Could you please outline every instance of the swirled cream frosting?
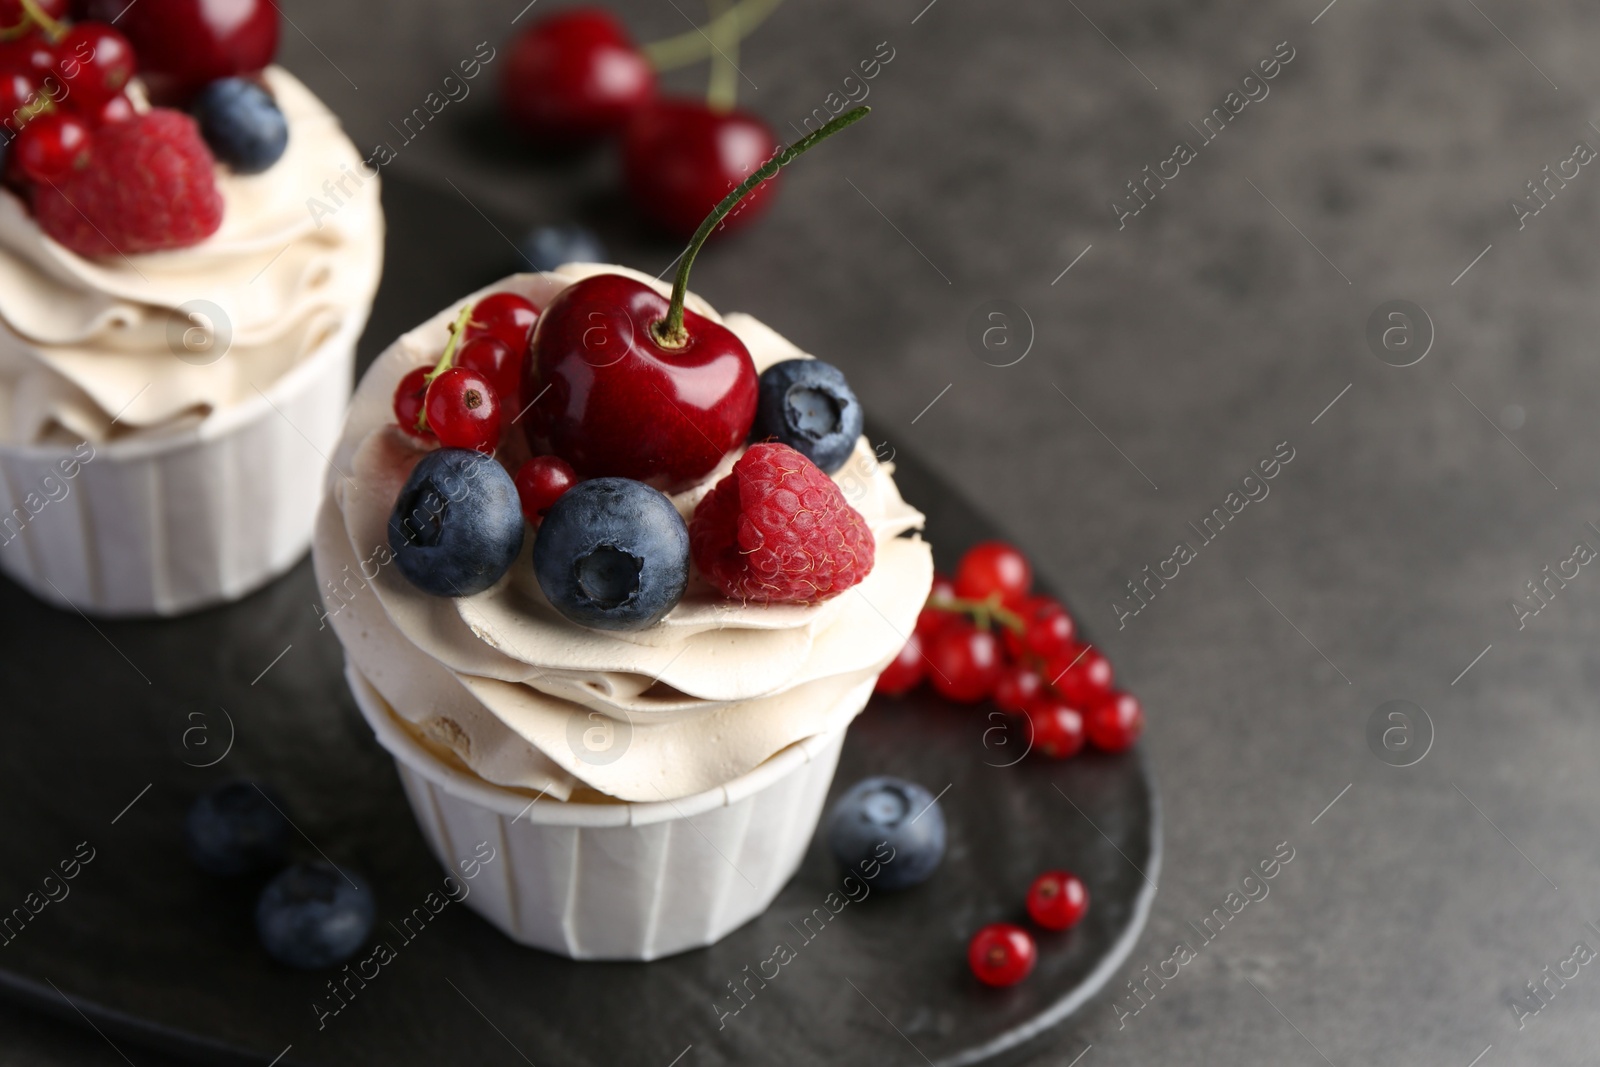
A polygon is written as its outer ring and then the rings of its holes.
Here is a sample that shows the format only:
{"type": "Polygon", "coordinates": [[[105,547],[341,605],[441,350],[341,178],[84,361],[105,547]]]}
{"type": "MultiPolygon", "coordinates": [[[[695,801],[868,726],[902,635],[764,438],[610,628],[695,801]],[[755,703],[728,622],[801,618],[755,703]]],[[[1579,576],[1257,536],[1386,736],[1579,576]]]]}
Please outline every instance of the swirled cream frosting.
{"type": "Polygon", "coordinates": [[[43,233],[24,202],[7,189],[0,195],[0,443],[18,445],[103,441],[194,426],[213,413],[257,396],[358,315],[364,322],[380,275],[384,232],[378,184],[331,112],[297,79],[274,66],[263,75],[289,123],[290,137],[285,155],[262,175],[239,175],[219,166],[216,181],[226,208],[220,230],[198,245],[164,252],[90,259],[71,252],[43,233]]]}
{"type": "MultiPolygon", "coordinates": [[[[863,438],[834,480],[871,528],[877,542],[876,565],[863,583],[820,605],[753,605],[727,601],[695,575],[683,600],[656,626],[630,633],[592,631],[564,619],[546,601],[532,573],[530,533],[521,556],[501,582],[483,593],[459,599],[429,597],[412,587],[389,561],[386,526],[399,490],[422,453],[394,426],[390,402],[399,379],[414,367],[434,364],[446,341],[454,307],[406,335],[380,356],[359,385],[334,463],[313,549],[328,615],[352,666],[434,752],[493,783],[564,800],[668,801],[725,785],[793,743],[841,727],[862,710],[880,673],[911,633],[932,583],[932,555],[918,534],[924,517],[901,498],[891,474],[863,438]]],[[[810,357],[748,314],[720,315],[691,295],[690,307],[734,332],[748,348],[758,371],[784,359],[810,357]]],[[[596,273],[622,273],[668,292],[660,282],[624,268],[575,263],[550,274],[515,276],[484,291],[516,291],[543,308],[562,288],[596,273]]],[[[735,453],[701,484],[671,498],[687,521],[697,503],[733,465],[735,453]]]]}

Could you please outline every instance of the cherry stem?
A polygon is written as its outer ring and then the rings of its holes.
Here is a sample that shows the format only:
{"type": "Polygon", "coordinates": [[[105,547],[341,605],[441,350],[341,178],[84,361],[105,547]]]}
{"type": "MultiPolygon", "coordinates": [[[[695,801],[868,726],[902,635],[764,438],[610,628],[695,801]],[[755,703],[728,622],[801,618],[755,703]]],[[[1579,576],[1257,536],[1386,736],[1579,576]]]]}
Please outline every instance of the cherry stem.
{"type": "Polygon", "coordinates": [[[30,20],[39,26],[53,42],[59,39],[66,31],[63,24],[53,18],[38,5],[37,0],[20,0],[25,15],[24,26],[30,20]]]}
{"type": "MultiPolygon", "coordinates": [[[[470,322],[473,309],[470,305],[463,308],[449,328],[450,335],[441,357],[432,370],[425,375],[424,382],[430,384],[440,375],[452,367],[454,358],[465,330],[470,322]]],[[[417,428],[423,432],[429,429],[426,418],[426,408],[425,404],[418,413],[417,428]]]]}
{"type": "Polygon", "coordinates": [[[783,0],[740,0],[740,2],[713,18],[705,25],[665,39],[643,45],[640,49],[657,72],[666,72],[690,65],[714,54],[714,42],[719,42],[731,24],[737,37],[747,36],[781,4],[783,0]]]}
{"type": "Polygon", "coordinates": [[[996,623],[1019,635],[1026,631],[1026,623],[1022,616],[1002,606],[998,593],[982,600],[945,597],[933,597],[929,599],[928,606],[938,611],[971,616],[977,625],[985,629],[992,629],[991,623],[996,623]]]}
{"type": "MultiPolygon", "coordinates": [[[[741,26],[737,21],[721,23],[713,19],[710,42],[716,53],[711,60],[707,96],[707,106],[717,113],[729,113],[737,104],[739,71],[738,61],[741,26]]],[[[708,0],[708,7],[714,16],[720,16],[728,10],[729,0],[708,0]]]]}
{"type": "Polygon", "coordinates": [[[867,116],[871,112],[868,106],[858,106],[781,150],[759,167],[724,198],[699,226],[683,255],[676,275],[667,317],[651,326],[651,332],[657,343],[667,348],[681,348],[688,342],[688,333],[684,326],[685,299],[687,295],[689,274],[697,255],[711,234],[742,200],[759,185],[777,174],[779,170],[820,142],[867,116]]]}

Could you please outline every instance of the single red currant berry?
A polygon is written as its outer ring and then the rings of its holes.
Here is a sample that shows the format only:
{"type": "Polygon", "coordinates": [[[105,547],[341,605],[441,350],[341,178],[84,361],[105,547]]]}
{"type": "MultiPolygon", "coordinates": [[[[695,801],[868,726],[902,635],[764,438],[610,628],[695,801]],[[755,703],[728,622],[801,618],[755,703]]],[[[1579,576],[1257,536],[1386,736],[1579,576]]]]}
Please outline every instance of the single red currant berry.
{"type": "Polygon", "coordinates": [[[923,638],[925,643],[930,642],[933,636],[946,626],[950,624],[961,620],[962,616],[930,606],[922,609],[917,620],[915,632],[923,638]]]}
{"type": "Polygon", "coordinates": [[[54,70],[56,53],[43,35],[31,34],[19,39],[0,42],[0,70],[18,70],[29,74],[40,81],[54,70]]]}
{"type": "Polygon", "coordinates": [[[958,596],[969,599],[982,600],[997,594],[1003,603],[1010,604],[1019,601],[1029,593],[1033,578],[1031,566],[1021,552],[1005,542],[991,541],[977,544],[965,554],[959,564],[955,578],[955,588],[958,596]]]}
{"type": "Polygon", "coordinates": [[[915,631],[877,680],[875,691],[890,696],[901,696],[913,689],[923,680],[926,670],[921,638],[915,631]]]}
{"type": "Polygon", "coordinates": [[[78,117],[57,110],[34,117],[18,134],[13,148],[18,157],[18,165],[30,180],[51,185],[88,165],[92,138],[89,126],[78,117]]]}
{"type": "Polygon", "coordinates": [[[135,116],[136,112],[131,99],[125,94],[119,94],[110,98],[91,111],[77,113],[93,127],[98,127],[127,121],[135,116]]]}
{"type": "Polygon", "coordinates": [[[574,469],[564,460],[555,456],[546,455],[532,458],[522,464],[514,478],[524,517],[532,525],[536,526],[541,522],[549,508],[579,481],[574,469]]]}
{"type": "Polygon", "coordinates": [[[1066,759],[1075,755],[1082,749],[1085,738],[1085,725],[1082,713],[1058,698],[1046,696],[1036,699],[1027,706],[1026,711],[1031,730],[1032,746],[1031,750],[1051,759],[1066,759]]]}
{"type": "Polygon", "coordinates": [[[427,390],[425,405],[427,423],[442,444],[448,447],[469,449],[486,453],[492,452],[499,443],[502,417],[499,400],[492,386],[480,373],[460,367],[452,367],[435,377],[427,390]]]}
{"type": "Polygon", "coordinates": [[[1085,732],[1091,744],[1104,751],[1114,753],[1125,751],[1138,741],[1144,727],[1144,715],[1139,700],[1130,694],[1115,693],[1094,705],[1085,717],[1085,732]]]}
{"type": "Polygon", "coordinates": [[[1015,713],[1023,713],[1031,702],[1040,696],[1044,689],[1044,682],[1038,672],[1029,667],[1021,665],[1011,665],[1004,668],[995,686],[993,697],[995,704],[1003,710],[1015,713]]]}
{"type": "Polygon", "coordinates": [[[1032,612],[1028,616],[1024,644],[1028,652],[1046,661],[1050,660],[1074,647],[1077,630],[1074,620],[1062,605],[1052,600],[1036,598],[1032,612]]]}
{"type": "Polygon", "coordinates": [[[39,103],[36,80],[31,74],[11,67],[0,72],[0,125],[8,135],[14,133],[24,125],[27,110],[39,103]]]}
{"type": "Polygon", "coordinates": [[[107,23],[86,21],[74,24],[56,44],[56,73],[66,88],[65,102],[75,111],[90,111],[122,92],[135,71],[135,56],[131,43],[118,31],[107,23]]]}
{"type": "Polygon", "coordinates": [[[520,363],[539,315],[537,306],[517,294],[501,292],[487,296],[474,305],[470,319],[462,339],[464,343],[480,337],[495,337],[504,342],[513,352],[520,363]]]}
{"type": "Polygon", "coordinates": [[[932,584],[928,598],[929,602],[951,600],[956,597],[954,582],[948,576],[936,572],[932,584]]]}
{"type": "Polygon", "coordinates": [[[1070,656],[1064,655],[1052,662],[1049,668],[1052,685],[1068,703],[1080,708],[1088,708],[1099,702],[1110,692],[1113,682],[1113,671],[1110,662],[1097,650],[1091,646],[1084,649],[1073,650],[1070,656]]]}
{"type": "Polygon", "coordinates": [[[423,410],[428,384],[426,378],[432,368],[418,367],[407,373],[397,387],[393,400],[393,409],[398,426],[409,435],[430,442],[436,438],[430,429],[419,428],[418,422],[423,410]]]}
{"type": "Polygon", "coordinates": [[[1053,931],[1066,930],[1077,924],[1083,917],[1089,906],[1088,892],[1082,881],[1075,874],[1065,871],[1049,871],[1042,874],[1032,883],[1027,896],[1027,908],[1030,915],[1040,926],[1053,931]]]}
{"type": "Polygon", "coordinates": [[[527,345],[514,349],[498,336],[480,335],[463,341],[454,358],[454,365],[472,370],[480,374],[494,387],[497,394],[514,419],[519,409],[517,403],[521,389],[523,354],[527,345]]]}
{"type": "Polygon", "coordinates": [[[1033,969],[1037,956],[1036,944],[1026,930],[1012,924],[997,923],[982,927],[969,942],[968,961],[973,974],[984,984],[994,987],[1012,986],[1023,980],[1033,969]]]}
{"type": "Polygon", "coordinates": [[[963,620],[945,626],[933,636],[928,651],[930,679],[937,690],[948,699],[963,703],[977,703],[993,693],[1004,665],[1000,642],[991,631],[977,629],[963,620]]]}

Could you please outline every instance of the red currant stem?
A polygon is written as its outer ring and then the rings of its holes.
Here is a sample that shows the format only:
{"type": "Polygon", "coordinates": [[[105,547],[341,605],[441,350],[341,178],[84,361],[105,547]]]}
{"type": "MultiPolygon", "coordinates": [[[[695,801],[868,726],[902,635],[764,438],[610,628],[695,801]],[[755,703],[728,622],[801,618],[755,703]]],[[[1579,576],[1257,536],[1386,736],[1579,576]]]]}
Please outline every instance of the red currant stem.
{"type": "MultiPolygon", "coordinates": [[[[473,308],[469,305],[463,308],[455,321],[450,327],[450,335],[441,357],[434,367],[424,378],[424,382],[429,384],[441,374],[452,367],[454,357],[465,329],[470,321],[473,308]]],[[[418,412],[417,427],[420,431],[428,431],[429,427],[426,420],[426,405],[418,412]]]]}
{"type": "MultiPolygon", "coordinates": [[[[708,107],[715,112],[724,114],[733,110],[737,103],[739,71],[738,66],[740,27],[737,20],[720,24],[714,20],[712,26],[711,45],[716,49],[710,65],[707,96],[708,107]]],[[[708,0],[708,8],[714,15],[721,16],[728,8],[728,0],[708,0]]]]}
{"type": "Polygon", "coordinates": [[[666,348],[681,348],[688,342],[688,333],[684,326],[684,312],[690,271],[697,255],[710,235],[739,202],[763,182],[777,174],[780,169],[817,144],[868,115],[871,109],[866,106],[858,106],[782,149],[746,178],[717,205],[700,225],[683,254],[675,279],[669,308],[665,319],[652,325],[651,332],[657,343],[666,348]]]}
{"type": "Polygon", "coordinates": [[[713,54],[713,40],[721,47],[722,34],[731,25],[738,38],[746,37],[781,4],[783,0],[741,0],[705,25],[672,37],[645,44],[640,49],[652,66],[659,72],[671,71],[700,61],[713,54]]]}
{"type": "Polygon", "coordinates": [[[37,0],[19,0],[26,16],[24,24],[29,21],[38,25],[54,44],[66,31],[64,25],[53,18],[38,5],[37,0]]]}
{"type": "Polygon", "coordinates": [[[997,593],[984,600],[942,597],[929,598],[928,607],[954,614],[970,615],[979,626],[986,629],[992,628],[990,622],[997,623],[1014,633],[1023,634],[1026,630],[1026,622],[1020,615],[1002,606],[997,593]]]}

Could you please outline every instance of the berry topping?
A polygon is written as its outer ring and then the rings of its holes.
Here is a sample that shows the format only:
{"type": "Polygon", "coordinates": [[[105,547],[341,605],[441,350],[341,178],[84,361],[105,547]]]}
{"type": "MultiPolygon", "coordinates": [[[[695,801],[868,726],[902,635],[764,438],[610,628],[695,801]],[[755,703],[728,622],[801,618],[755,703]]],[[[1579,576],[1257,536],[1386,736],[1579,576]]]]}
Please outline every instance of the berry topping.
{"type": "Polygon", "coordinates": [[[89,165],[92,137],[89,125],[75,115],[57,111],[40,114],[21,129],[13,145],[17,164],[25,175],[33,181],[47,184],[60,182],[89,165]]]}
{"type": "Polygon", "coordinates": [[[188,853],[195,864],[208,874],[229,877],[256,872],[283,863],[291,826],[273,795],[249,781],[234,781],[202,794],[189,809],[185,819],[184,832],[188,853]]]}
{"type": "Polygon", "coordinates": [[[256,922],[259,939],[267,954],[282,964],[303,969],[317,969],[335,966],[351,957],[367,940],[375,920],[375,899],[364,881],[349,871],[321,862],[293,864],[268,883],[257,901],[256,922]]]}
{"type": "Polygon", "coordinates": [[[401,574],[422,592],[437,596],[463,597],[473,595],[494,585],[516,560],[523,544],[524,526],[514,482],[497,461],[477,451],[448,448],[423,455],[401,490],[388,523],[388,542],[401,574]]]}
{"type": "Polygon", "coordinates": [[[839,487],[812,462],[785,444],[766,443],[752,446],[696,508],[690,532],[696,566],[715,587],[730,598],[757,603],[816,603],[830,598],[863,581],[873,566],[876,541],[862,516],[845,499],[839,487]]]}
{"type": "Polygon", "coordinates": [[[1037,948],[1031,936],[1021,928],[1011,924],[997,923],[981,928],[969,943],[968,960],[973,974],[984,984],[995,987],[1007,987],[1019,983],[1031,972],[1036,962],[1037,948]]]}
{"type": "Polygon", "coordinates": [[[35,187],[33,206],[43,232],[71,250],[83,256],[128,255],[192,246],[214,233],[222,222],[223,202],[214,182],[214,162],[192,119],[179,112],[159,108],[96,131],[93,154],[88,166],[69,175],[63,182],[35,187]]]}
{"type": "Polygon", "coordinates": [[[534,545],[533,564],[538,583],[553,607],[572,622],[602,630],[639,630],[658,622],[681,600],[688,580],[689,536],[681,517],[666,495],[640,482],[613,477],[584,481],[565,492],[546,512],[534,545]]]}
{"type": "MultiPolygon", "coordinates": [[[[0,0],[0,29],[14,30],[25,21],[33,21],[30,14],[21,0],[0,0]]],[[[53,20],[60,20],[66,16],[69,6],[69,0],[35,0],[35,6],[53,20]]]]}
{"type": "Polygon", "coordinates": [[[929,677],[936,689],[948,699],[961,703],[975,703],[983,700],[993,692],[1000,679],[1004,663],[1002,644],[992,631],[977,628],[964,621],[957,621],[943,628],[932,638],[928,651],[930,664],[929,677]]]}
{"type": "Polygon", "coordinates": [[[278,7],[275,0],[186,0],[87,0],[82,6],[88,18],[115,24],[134,45],[142,76],[158,99],[187,100],[194,92],[217,79],[256,73],[272,62],[279,39],[278,7]]]}
{"type": "Polygon", "coordinates": [[[814,359],[791,359],[774,364],[760,375],[757,412],[751,436],[756,440],[775,440],[800,451],[830,475],[838,471],[849,459],[863,430],[863,411],[842,372],[830,364],[814,359]]]}
{"type": "MultiPolygon", "coordinates": [[[[660,100],[643,107],[626,128],[622,145],[624,174],[632,204],[645,219],[673,236],[688,237],[729,192],[775,156],[780,146],[771,129],[761,119],[741,111],[718,112],[699,100],[660,100]]],[[[718,221],[718,230],[731,231],[759,217],[776,191],[775,182],[768,182],[744,199],[733,212],[718,221]]]]}
{"type": "Polygon", "coordinates": [[[122,93],[135,71],[134,48],[123,34],[105,22],[85,21],[72,26],[55,45],[55,72],[64,87],[63,103],[73,111],[90,112],[122,93]]]}
{"type": "Polygon", "coordinates": [[[97,127],[126,121],[134,117],[137,113],[131,100],[126,94],[119,94],[105,101],[89,112],[74,112],[92,127],[97,127]]]}
{"type": "Polygon", "coordinates": [[[441,371],[428,385],[424,405],[427,426],[445,447],[472,450],[485,453],[492,453],[499,442],[502,425],[502,411],[498,394],[485,376],[474,370],[458,366],[441,371]]]}
{"type": "Polygon", "coordinates": [[[541,272],[553,271],[564,264],[580,262],[602,263],[607,261],[607,254],[603,245],[592,231],[578,225],[552,225],[535,228],[523,237],[519,248],[530,269],[541,272]]]}
{"type": "Polygon", "coordinates": [[[1136,743],[1144,728],[1144,715],[1139,701],[1130,694],[1114,693],[1093,706],[1085,717],[1085,731],[1090,743],[1101,750],[1112,753],[1125,751],[1136,743]]]}
{"type": "Polygon", "coordinates": [[[510,348],[520,360],[530,341],[533,329],[539,317],[539,310],[532,302],[514,293],[500,292],[485,297],[472,307],[471,314],[463,334],[463,341],[470,341],[485,337],[497,338],[510,348]]]}
{"type": "Polygon", "coordinates": [[[598,7],[574,7],[533,22],[512,44],[501,89],[503,104],[510,118],[528,133],[560,142],[584,141],[617,132],[638,108],[655,95],[655,70],[632,42],[624,26],[614,15],[598,7]]]}
{"type": "Polygon", "coordinates": [[[827,842],[838,864],[885,890],[902,890],[925,882],[940,864],[946,848],[946,822],[941,808],[930,791],[911,781],[879,775],[857,782],[833,804],[827,819],[827,842]]]}
{"type": "Polygon", "coordinates": [[[289,130],[286,118],[273,97],[256,82],[241,78],[224,78],[211,83],[197,97],[192,108],[203,135],[217,160],[241,174],[257,174],[268,170],[283,156],[288,144],[289,130]]]}
{"type": "Polygon", "coordinates": [[[1051,759],[1066,759],[1075,755],[1082,749],[1085,738],[1085,724],[1080,712],[1054,695],[1043,695],[1030,702],[1024,710],[1031,730],[1032,746],[1031,750],[1051,759]]]}
{"type": "MultiPolygon", "coordinates": [[[[0,41],[0,70],[24,72],[39,80],[54,72],[56,63],[56,52],[46,38],[37,34],[31,34],[22,38],[0,41]]],[[[9,16],[3,11],[6,7],[5,0],[0,0],[0,24],[9,16]]]]}
{"type": "Polygon", "coordinates": [[[501,404],[503,418],[515,419],[520,409],[519,402],[523,369],[522,349],[514,350],[497,336],[478,336],[462,342],[453,360],[458,367],[474,372],[490,385],[501,404]]]}
{"type": "Polygon", "coordinates": [[[433,431],[420,422],[428,388],[428,378],[431,369],[427,367],[417,367],[404,376],[397,387],[393,400],[393,409],[398,426],[408,434],[420,440],[431,441],[437,440],[433,431]]]}
{"type": "Polygon", "coordinates": [[[1038,876],[1029,889],[1026,902],[1029,914],[1039,925],[1049,930],[1058,931],[1069,929],[1082,919],[1089,907],[1089,897],[1085,885],[1076,875],[1066,871],[1048,871],[1038,876]]]}
{"type": "Polygon", "coordinates": [[[0,123],[4,128],[4,133],[8,135],[20,130],[44,102],[38,91],[39,80],[43,76],[15,67],[0,68],[0,123]]]}
{"type": "Polygon", "coordinates": [[[519,496],[523,515],[527,522],[536,527],[540,525],[551,506],[578,482],[577,476],[569,464],[555,456],[538,456],[525,461],[515,475],[514,480],[519,496]]]}
{"type": "Polygon", "coordinates": [[[915,688],[924,678],[926,671],[926,662],[922,649],[922,639],[914,632],[879,677],[875,686],[876,692],[890,696],[901,696],[915,688]]]}
{"type": "Polygon", "coordinates": [[[1024,555],[1011,545],[996,540],[977,544],[965,554],[959,564],[955,578],[955,586],[958,597],[982,601],[996,595],[1004,605],[1020,602],[1028,593],[1032,583],[1032,569],[1024,555]]]}

